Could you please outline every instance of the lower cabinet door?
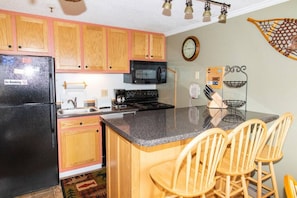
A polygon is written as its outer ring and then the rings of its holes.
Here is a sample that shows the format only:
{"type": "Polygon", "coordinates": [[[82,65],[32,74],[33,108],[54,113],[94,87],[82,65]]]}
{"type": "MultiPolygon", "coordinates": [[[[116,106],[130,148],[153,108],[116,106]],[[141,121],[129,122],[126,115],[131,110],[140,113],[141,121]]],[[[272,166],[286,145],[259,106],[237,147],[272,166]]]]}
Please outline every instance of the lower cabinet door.
{"type": "Polygon", "coordinates": [[[101,133],[100,126],[88,126],[90,127],[73,128],[62,130],[60,134],[60,163],[60,172],[61,172],[73,169],[80,168],[96,164],[102,163],[101,152],[102,152],[101,145],[101,133]]]}

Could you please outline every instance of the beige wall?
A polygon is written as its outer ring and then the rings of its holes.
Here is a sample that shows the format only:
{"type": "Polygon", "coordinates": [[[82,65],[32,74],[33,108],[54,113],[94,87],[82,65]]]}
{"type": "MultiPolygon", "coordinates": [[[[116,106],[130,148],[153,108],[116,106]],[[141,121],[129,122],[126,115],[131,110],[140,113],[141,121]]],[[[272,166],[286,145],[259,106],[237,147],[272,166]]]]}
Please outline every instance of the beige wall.
{"type": "MultiPolygon", "coordinates": [[[[283,197],[283,177],[286,173],[290,173],[297,178],[297,159],[296,155],[297,139],[297,60],[290,59],[282,55],[269,45],[255,25],[247,21],[248,16],[255,19],[290,18],[297,18],[297,0],[292,0],[285,3],[248,14],[242,16],[229,19],[226,24],[215,23],[207,26],[167,37],[167,57],[169,67],[177,71],[177,98],[176,105],[180,107],[194,105],[206,104],[207,101],[203,93],[199,99],[193,100],[189,98],[188,89],[189,85],[193,82],[198,82],[203,90],[205,79],[205,71],[208,66],[247,65],[248,83],[248,94],[247,110],[279,114],[290,110],[296,117],[295,121],[288,135],[284,148],[284,158],[275,166],[280,192],[280,196],[283,197]],[[181,55],[181,46],[184,39],[192,34],[199,38],[201,46],[201,50],[197,59],[192,62],[188,62],[184,61],[181,55]],[[195,71],[199,71],[200,75],[199,81],[195,79],[195,71]]],[[[195,13],[196,16],[201,13],[195,13]]]]}

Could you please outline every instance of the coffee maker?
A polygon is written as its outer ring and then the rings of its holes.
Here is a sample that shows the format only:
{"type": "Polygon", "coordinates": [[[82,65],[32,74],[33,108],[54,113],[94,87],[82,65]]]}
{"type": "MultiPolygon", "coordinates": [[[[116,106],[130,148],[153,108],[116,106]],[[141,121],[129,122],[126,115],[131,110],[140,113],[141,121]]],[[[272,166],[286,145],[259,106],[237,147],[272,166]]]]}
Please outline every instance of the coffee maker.
{"type": "Polygon", "coordinates": [[[115,105],[119,107],[123,106],[125,102],[126,98],[126,94],[125,89],[114,89],[115,98],[114,102],[114,106],[115,105]]]}

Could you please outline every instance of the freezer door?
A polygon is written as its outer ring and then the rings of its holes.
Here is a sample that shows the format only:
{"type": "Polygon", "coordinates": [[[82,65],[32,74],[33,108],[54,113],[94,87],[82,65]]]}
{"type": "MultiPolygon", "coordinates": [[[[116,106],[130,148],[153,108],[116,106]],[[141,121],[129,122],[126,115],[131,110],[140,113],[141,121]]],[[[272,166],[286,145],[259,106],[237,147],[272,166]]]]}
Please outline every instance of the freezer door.
{"type": "Polygon", "coordinates": [[[28,103],[54,103],[55,99],[54,95],[54,63],[52,57],[25,56],[11,55],[0,55],[0,106],[12,105],[16,105],[28,103]]]}
{"type": "Polygon", "coordinates": [[[57,142],[56,133],[56,114],[50,112],[55,112],[55,108],[54,105],[36,105],[32,106],[26,105],[27,106],[9,107],[6,108],[0,107],[1,114],[0,121],[0,155],[1,159],[0,168],[0,198],[12,197],[52,186],[57,185],[59,181],[58,170],[57,142]]]}

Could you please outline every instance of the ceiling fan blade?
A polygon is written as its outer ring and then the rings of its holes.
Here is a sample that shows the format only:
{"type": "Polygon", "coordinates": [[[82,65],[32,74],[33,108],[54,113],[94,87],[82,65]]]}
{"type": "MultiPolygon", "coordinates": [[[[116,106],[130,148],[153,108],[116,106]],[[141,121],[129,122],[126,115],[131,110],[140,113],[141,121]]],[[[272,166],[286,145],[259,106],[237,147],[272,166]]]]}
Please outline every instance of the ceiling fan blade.
{"type": "Polygon", "coordinates": [[[79,15],[86,11],[87,8],[86,7],[84,0],[59,0],[60,5],[64,13],[64,14],[69,15],[79,15]]]}

